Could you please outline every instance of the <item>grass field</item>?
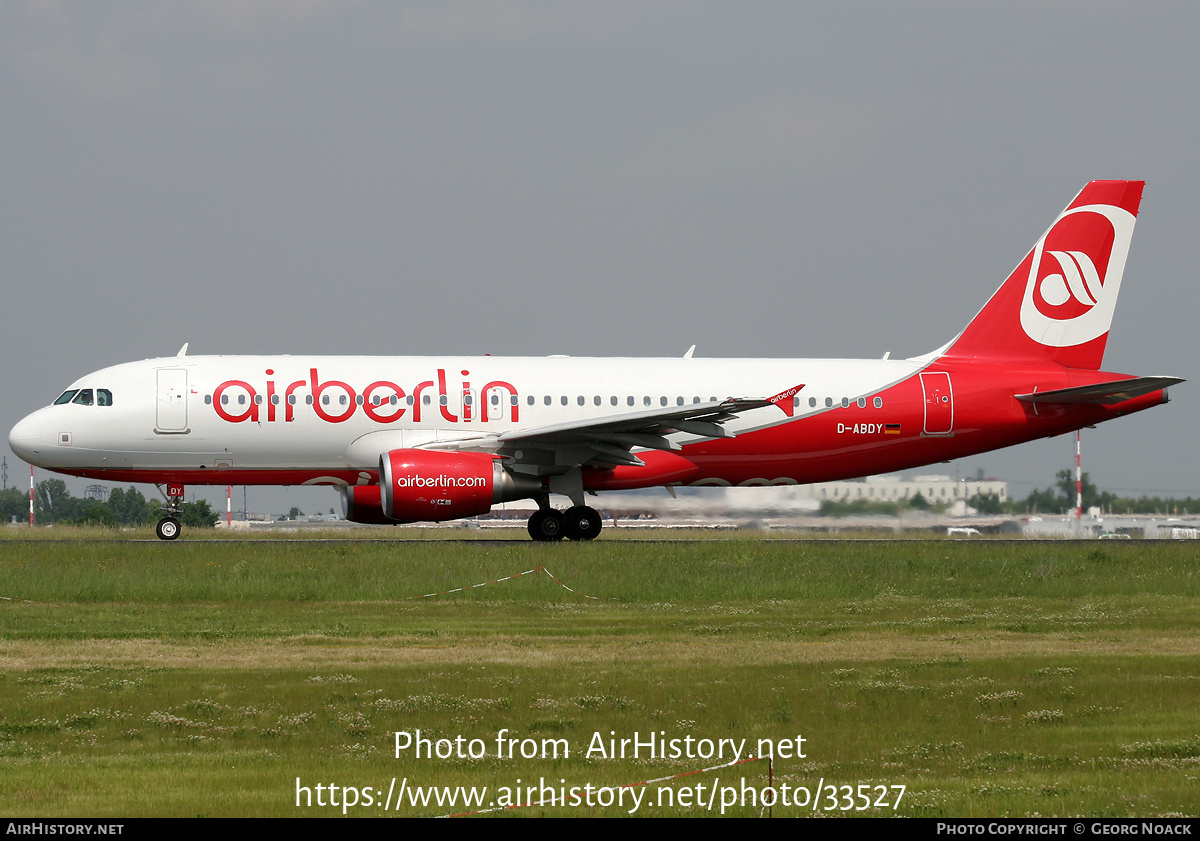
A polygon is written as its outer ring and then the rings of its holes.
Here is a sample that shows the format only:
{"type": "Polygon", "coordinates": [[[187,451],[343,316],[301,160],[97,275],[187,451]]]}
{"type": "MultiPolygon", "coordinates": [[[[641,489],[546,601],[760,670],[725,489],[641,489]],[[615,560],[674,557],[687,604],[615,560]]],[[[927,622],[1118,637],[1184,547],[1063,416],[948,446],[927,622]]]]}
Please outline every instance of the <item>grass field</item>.
{"type": "MultiPolygon", "coordinates": [[[[608,757],[587,749],[651,734],[697,752],[724,739],[753,755],[761,738],[806,753],[775,760],[775,784],[807,805],[775,805],[773,815],[1154,816],[1200,813],[1200,549],[1189,542],[1128,542],[776,541],[732,536],[697,542],[602,540],[585,545],[515,542],[121,542],[106,534],[59,531],[56,540],[0,540],[0,811],[12,816],[341,815],[346,798],[348,815],[432,815],[466,811],[458,786],[488,788],[481,805],[528,801],[526,786],[617,786],[721,764],[725,757],[608,757]],[[417,757],[409,747],[396,756],[396,731],[416,732],[444,751],[482,756],[417,757]],[[413,598],[541,567],[578,592],[567,591],[544,572],[425,600],[413,598]],[[419,803],[431,786],[450,786],[456,804],[419,803]],[[501,729],[516,754],[497,755],[501,729]]],[[[762,807],[740,791],[767,786],[766,762],[753,762],[609,795],[620,802],[524,808],[507,814],[624,815],[640,790],[637,815],[721,814],[721,798],[740,797],[724,814],[759,815],[762,807]]]]}

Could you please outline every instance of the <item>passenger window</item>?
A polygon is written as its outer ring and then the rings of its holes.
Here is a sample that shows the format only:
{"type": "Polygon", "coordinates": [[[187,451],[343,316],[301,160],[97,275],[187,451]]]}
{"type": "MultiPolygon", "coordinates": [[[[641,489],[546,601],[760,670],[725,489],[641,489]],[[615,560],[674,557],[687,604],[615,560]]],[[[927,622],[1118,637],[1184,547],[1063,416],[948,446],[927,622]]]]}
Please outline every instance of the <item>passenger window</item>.
{"type": "Polygon", "coordinates": [[[271,401],[272,405],[280,405],[280,397],[277,393],[271,396],[271,401]]]}
{"type": "Polygon", "coordinates": [[[861,397],[857,399],[857,404],[859,408],[866,408],[866,397],[861,397]]]}
{"type": "Polygon", "coordinates": [[[288,405],[295,406],[297,402],[296,396],[293,393],[287,396],[288,405]]]}
{"type": "Polygon", "coordinates": [[[100,406],[112,406],[112,395],[110,391],[106,389],[97,389],[97,404],[100,406]]]}
{"type": "Polygon", "coordinates": [[[519,402],[518,395],[510,395],[510,406],[517,406],[519,402]]]}
{"type": "Polygon", "coordinates": [[[676,405],[679,406],[683,406],[684,404],[684,398],[681,396],[677,396],[676,405]]]}
{"type": "Polygon", "coordinates": [[[567,406],[568,404],[568,400],[567,396],[563,395],[562,397],[561,395],[560,401],[562,406],[567,406]]]}
{"type": "Polygon", "coordinates": [[[699,396],[694,396],[692,400],[693,404],[700,404],[701,400],[699,396]]]}
{"type": "Polygon", "coordinates": [[[205,405],[211,405],[212,401],[212,396],[208,394],[207,393],[204,397],[204,401],[205,405]]]}
{"type": "Polygon", "coordinates": [[[843,397],[841,400],[841,404],[842,408],[848,408],[850,403],[849,398],[843,397]]]}
{"type": "Polygon", "coordinates": [[[423,405],[431,405],[431,397],[428,395],[423,395],[422,398],[423,405]]]}
{"type": "Polygon", "coordinates": [[[833,405],[833,401],[831,397],[825,397],[825,407],[830,409],[833,405]]]}
{"type": "Polygon", "coordinates": [[[498,394],[493,393],[490,397],[490,401],[493,406],[499,406],[499,398],[498,394]]]}
{"type": "Polygon", "coordinates": [[[536,401],[534,395],[529,395],[527,398],[527,404],[530,406],[534,406],[536,401]]]}
{"type": "MultiPolygon", "coordinates": [[[[306,405],[313,405],[314,399],[312,395],[305,395],[305,401],[306,405]]],[[[223,397],[224,400],[224,394],[223,397]]]]}
{"type": "Polygon", "coordinates": [[[59,398],[55,400],[54,405],[60,405],[70,403],[72,399],[78,392],[77,390],[68,390],[62,394],[59,398]]]}
{"type": "Polygon", "coordinates": [[[810,409],[811,408],[815,408],[817,404],[816,398],[814,397],[810,397],[808,402],[809,402],[810,409]]]}
{"type": "Polygon", "coordinates": [[[262,405],[263,401],[263,396],[256,394],[254,397],[254,403],[257,405],[262,405]]]}
{"type": "Polygon", "coordinates": [[[601,405],[602,400],[601,396],[597,395],[595,396],[594,397],[594,405],[599,406],[601,405]]]}
{"type": "Polygon", "coordinates": [[[618,399],[616,395],[610,397],[610,404],[614,407],[618,405],[618,399]]]}
{"type": "MultiPolygon", "coordinates": [[[[363,395],[356,395],[355,401],[356,405],[360,405],[360,406],[364,404],[364,400],[363,395]]],[[[378,400],[377,396],[375,400],[378,400]]],[[[375,404],[378,405],[378,403],[375,404]]]]}
{"type": "Polygon", "coordinates": [[[82,389],[77,395],[72,402],[76,404],[89,406],[94,404],[93,389],[82,389]]]}
{"type": "Polygon", "coordinates": [[[631,395],[627,397],[627,405],[631,407],[635,405],[635,397],[631,395]]]}
{"type": "Polygon", "coordinates": [[[580,394],[577,398],[577,403],[580,407],[581,406],[585,405],[585,397],[581,395],[580,394]]]}
{"type": "Polygon", "coordinates": [[[883,404],[882,397],[876,396],[873,401],[874,407],[878,409],[878,408],[882,408],[883,404]]]}
{"type": "Polygon", "coordinates": [[[552,398],[549,394],[544,397],[544,405],[548,406],[552,405],[552,398]]]}
{"type": "Polygon", "coordinates": [[[668,401],[666,396],[660,396],[660,405],[662,406],[666,406],[668,401]]]}
{"type": "Polygon", "coordinates": [[[648,407],[652,405],[651,396],[644,396],[643,401],[643,405],[648,407]]]}

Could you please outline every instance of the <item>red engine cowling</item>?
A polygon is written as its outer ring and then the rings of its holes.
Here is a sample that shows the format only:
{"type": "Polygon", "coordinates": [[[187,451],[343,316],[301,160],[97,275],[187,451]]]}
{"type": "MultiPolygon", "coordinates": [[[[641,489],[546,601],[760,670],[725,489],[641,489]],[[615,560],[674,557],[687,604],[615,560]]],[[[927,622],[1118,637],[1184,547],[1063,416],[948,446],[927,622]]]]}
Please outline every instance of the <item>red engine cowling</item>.
{"type": "Polygon", "coordinates": [[[533,477],[515,475],[505,470],[500,460],[488,454],[404,449],[382,454],[380,461],[382,515],[392,522],[439,521],[473,516],[488,512],[494,503],[531,496],[542,491],[540,480],[533,477]]]}

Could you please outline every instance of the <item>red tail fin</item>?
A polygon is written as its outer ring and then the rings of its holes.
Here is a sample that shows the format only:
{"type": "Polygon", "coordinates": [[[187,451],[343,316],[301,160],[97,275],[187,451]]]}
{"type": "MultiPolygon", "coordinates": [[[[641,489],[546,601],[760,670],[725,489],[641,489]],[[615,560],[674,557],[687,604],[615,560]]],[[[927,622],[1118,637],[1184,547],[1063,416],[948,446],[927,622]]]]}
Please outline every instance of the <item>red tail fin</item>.
{"type": "Polygon", "coordinates": [[[948,357],[1048,359],[1065,366],[1098,370],[1101,364],[1144,185],[1143,181],[1096,181],[1090,182],[1061,214],[1026,257],[945,353],[948,357]]]}

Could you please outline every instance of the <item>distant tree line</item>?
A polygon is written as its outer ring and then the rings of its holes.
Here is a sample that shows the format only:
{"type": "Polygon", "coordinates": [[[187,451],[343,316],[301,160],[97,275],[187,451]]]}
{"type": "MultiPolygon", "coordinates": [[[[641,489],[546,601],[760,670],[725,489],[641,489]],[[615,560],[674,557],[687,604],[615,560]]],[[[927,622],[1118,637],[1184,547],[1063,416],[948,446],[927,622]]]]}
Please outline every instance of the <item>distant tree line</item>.
{"type": "MultiPolygon", "coordinates": [[[[77,498],[70,495],[63,480],[51,479],[36,484],[34,491],[34,514],[36,524],[99,525],[113,527],[150,525],[165,516],[164,505],[158,499],[147,500],[142,493],[132,486],[127,489],[117,488],[111,491],[107,501],[77,498]]],[[[29,502],[28,491],[14,488],[0,491],[0,515],[5,523],[11,522],[14,516],[20,522],[28,522],[29,502]]],[[[220,517],[205,499],[198,502],[183,504],[177,517],[184,526],[213,528],[220,517]]]]}
{"type": "Polygon", "coordinates": [[[874,500],[863,498],[840,500],[829,499],[822,501],[819,511],[822,516],[839,517],[874,514],[879,515],[897,516],[905,510],[942,510],[949,505],[932,506],[920,492],[903,500],[892,501],[874,500]]]}
{"type": "MultiPolygon", "coordinates": [[[[1084,472],[1082,476],[1082,504],[1084,509],[1098,507],[1104,512],[1114,514],[1200,514],[1200,499],[1194,499],[1190,496],[1183,499],[1144,496],[1140,497],[1122,497],[1110,492],[1102,491],[1091,481],[1088,473],[1084,472]]],[[[1016,504],[1013,513],[1062,513],[1075,510],[1077,501],[1076,483],[1073,471],[1066,469],[1058,471],[1054,485],[1043,490],[1035,490],[1023,501],[1016,504]]]]}

